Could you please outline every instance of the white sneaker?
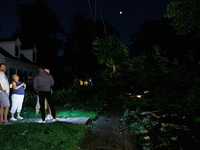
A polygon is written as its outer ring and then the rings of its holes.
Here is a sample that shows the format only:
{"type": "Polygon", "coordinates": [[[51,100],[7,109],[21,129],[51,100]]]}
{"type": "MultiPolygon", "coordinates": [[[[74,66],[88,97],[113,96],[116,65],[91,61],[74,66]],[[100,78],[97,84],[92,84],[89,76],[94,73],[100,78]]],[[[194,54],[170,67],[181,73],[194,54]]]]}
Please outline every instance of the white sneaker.
{"type": "Polygon", "coordinates": [[[24,118],[20,116],[16,118],[19,119],[21,120],[24,119],[24,118]]]}
{"type": "Polygon", "coordinates": [[[59,121],[56,119],[51,120],[54,122],[55,122],[59,121]]]}
{"type": "Polygon", "coordinates": [[[45,119],[46,120],[52,120],[54,118],[52,116],[48,114],[45,119]]]}
{"type": "Polygon", "coordinates": [[[39,123],[46,123],[46,121],[41,120],[39,121],[37,122],[39,123]]]}
{"type": "Polygon", "coordinates": [[[12,121],[16,121],[18,120],[13,117],[11,117],[10,120],[12,121]]]}

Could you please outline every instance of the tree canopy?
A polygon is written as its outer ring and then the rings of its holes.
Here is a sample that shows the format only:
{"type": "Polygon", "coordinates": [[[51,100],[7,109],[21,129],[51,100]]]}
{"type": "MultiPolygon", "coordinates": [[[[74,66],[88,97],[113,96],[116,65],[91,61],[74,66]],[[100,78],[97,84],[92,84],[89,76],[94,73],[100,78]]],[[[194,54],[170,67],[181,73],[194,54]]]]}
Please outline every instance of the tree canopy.
{"type": "Polygon", "coordinates": [[[191,32],[195,30],[197,32],[197,36],[200,36],[200,1],[198,0],[172,0],[170,4],[167,5],[167,9],[166,12],[165,17],[170,18],[174,18],[174,22],[172,24],[173,28],[174,27],[178,34],[184,35],[191,32]]]}
{"type": "Polygon", "coordinates": [[[19,37],[22,42],[23,46],[36,46],[36,47],[38,51],[38,63],[45,63],[49,62],[57,56],[58,49],[60,49],[62,44],[62,40],[60,39],[59,35],[63,35],[64,29],[61,24],[60,17],[58,16],[49,8],[48,3],[43,0],[37,0],[33,2],[27,2],[18,6],[18,10],[17,10],[16,14],[19,18],[19,20],[20,26],[16,28],[16,33],[12,36],[19,37]]]}
{"type": "Polygon", "coordinates": [[[169,49],[170,48],[174,47],[175,43],[178,43],[176,34],[172,27],[170,26],[171,20],[166,18],[162,18],[157,20],[144,19],[144,22],[140,25],[138,27],[138,31],[131,35],[130,36],[131,45],[130,46],[130,51],[133,56],[139,56],[143,54],[147,54],[146,55],[150,54],[154,51],[152,47],[152,45],[160,45],[161,47],[169,49]]]}
{"type": "Polygon", "coordinates": [[[119,37],[115,35],[110,35],[112,36],[107,37],[104,39],[95,40],[93,43],[94,47],[94,51],[95,55],[97,55],[99,63],[101,64],[105,64],[108,67],[118,66],[123,63],[124,60],[125,62],[127,55],[128,57],[128,51],[126,46],[121,42],[120,41],[119,37]]]}

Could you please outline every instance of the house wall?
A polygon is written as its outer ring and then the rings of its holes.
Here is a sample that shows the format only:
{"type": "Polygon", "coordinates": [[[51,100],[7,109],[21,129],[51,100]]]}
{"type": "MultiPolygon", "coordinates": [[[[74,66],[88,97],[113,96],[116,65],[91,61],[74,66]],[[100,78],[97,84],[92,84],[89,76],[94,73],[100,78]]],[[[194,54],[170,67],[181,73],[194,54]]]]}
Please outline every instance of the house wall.
{"type": "Polygon", "coordinates": [[[4,63],[3,62],[5,58],[0,52],[0,63],[4,63]]]}
{"type": "Polygon", "coordinates": [[[33,62],[33,50],[31,49],[28,49],[24,50],[20,50],[21,55],[22,54],[28,59],[33,62]]]}
{"type": "Polygon", "coordinates": [[[7,58],[3,63],[7,64],[6,65],[6,69],[7,68],[6,74],[10,83],[11,83],[12,79],[11,78],[12,74],[16,73],[17,74],[20,76],[21,80],[25,80],[23,81],[27,83],[25,84],[32,84],[34,76],[36,75],[38,71],[38,67],[37,65],[28,63],[13,59],[9,58],[7,58]],[[12,70],[13,72],[10,71],[12,70]]]}
{"type": "Polygon", "coordinates": [[[37,50],[35,48],[31,49],[27,49],[27,51],[23,50],[20,50],[20,47],[21,43],[19,39],[14,40],[16,41],[10,41],[0,42],[0,47],[6,51],[10,54],[16,58],[7,57],[1,54],[1,51],[0,54],[0,63],[4,63],[6,66],[6,74],[10,83],[11,83],[12,80],[11,77],[13,74],[18,74],[21,80],[22,81],[27,83],[25,84],[32,84],[34,76],[37,74],[38,70],[38,66],[36,64],[36,60],[34,63],[21,61],[20,59],[20,55],[21,51],[22,53],[25,57],[31,61],[33,61],[33,52],[37,52],[37,50]],[[19,54],[17,58],[15,55],[15,48],[17,45],[19,54]]]}
{"type": "Polygon", "coordinates": [[[13,56],[15,56],[15,42],[14,41],[11,41],[7,42],[0,42],[0,47],[1,47],[13,56]]]}

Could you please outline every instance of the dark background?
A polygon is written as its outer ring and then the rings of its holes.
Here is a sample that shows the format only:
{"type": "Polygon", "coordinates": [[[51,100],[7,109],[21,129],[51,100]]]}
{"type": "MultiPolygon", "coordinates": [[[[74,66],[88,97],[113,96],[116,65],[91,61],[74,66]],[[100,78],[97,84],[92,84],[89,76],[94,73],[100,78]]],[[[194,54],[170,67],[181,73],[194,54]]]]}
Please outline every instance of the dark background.
{"type": "MultiPolygon", "coordinates": [[[[100,3],[101,7],[103,19],[107,20],[111,24],[120,32],[122,41],[127,47],[130,43],[129,40],[129,36],[137,31],[138,26],[143,23],[143,19],[150,19],[154,20],[159,19],[165,14],[167,6],[170,2],[170,0],[90,0],[91,7],[93,10],[93,15],[95,15],[95,1],[96,3],[96,16],[97,20],[102,20],[99,6],[100,3]],[[119,12],[122,11],[122,14],[119,12]]],[[[10,38],[15,31],[15,27],[19,26],[18,21],[19,18],[14,14],[17,10],[17,4],[23,4],[26,2],[33,2],[33,0],[0,0],[0,28],[1,26],[0,38],[10,38]]],[[[48,0],[49,7],[58,15],[61,17],[61,21],[66,30],[68,29],[71,22],[69,17],[72,12],[77,10],[78,11],[83,12],[87,14],[88,18],[92,18],[90,7],[88,0],[48,0]]]]}

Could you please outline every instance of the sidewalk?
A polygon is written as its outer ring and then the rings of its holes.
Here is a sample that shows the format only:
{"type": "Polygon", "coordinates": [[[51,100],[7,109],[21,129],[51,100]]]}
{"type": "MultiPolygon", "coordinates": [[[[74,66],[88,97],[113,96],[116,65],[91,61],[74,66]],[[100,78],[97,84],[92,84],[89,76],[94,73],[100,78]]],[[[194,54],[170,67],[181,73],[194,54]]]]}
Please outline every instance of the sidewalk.
{"type": "MultiPolygon", "coordinates": [[[[69,117],[67,118],[57,118],[58,121],[57,122],[69,123],[76,124],[85,124],[85,125],[89,122],[90,118],[86,117],[69,117]]],[[[10,121],[8,122],[12,124],[14,122],[30,122],[28,123],[32,122],[39,123],[37,122],[41,120],[41,118],[24,118],[26,119],[15,121],[10,121]]],[[[46,123],[53,123],[53,121],[51,120],[46,120],[46,123]]]]}
{"type": "Polygon", "coordinates": [[[104,113],[99,116],[97,120],[91,122],[90,128],[84,139],[78,148],[78,149],[83,150],[137,150],[129,131],[127,131],[127,126],[126,122],[122,119],[123,112],[118,112],[105,108],[104,113]]]}

